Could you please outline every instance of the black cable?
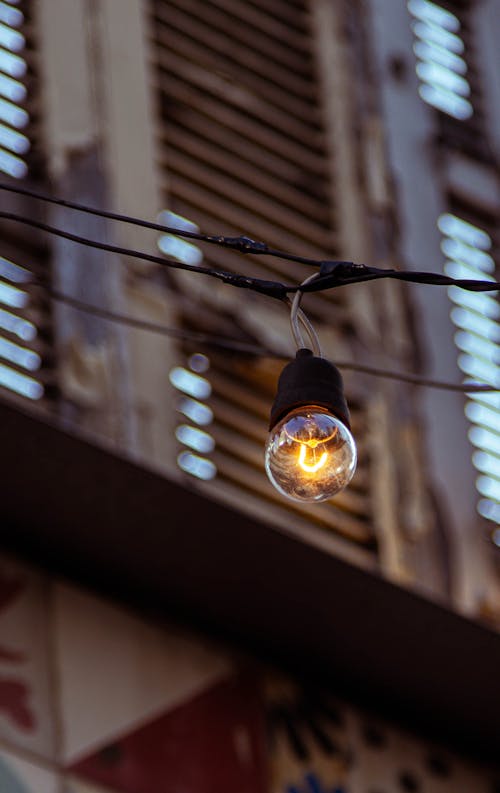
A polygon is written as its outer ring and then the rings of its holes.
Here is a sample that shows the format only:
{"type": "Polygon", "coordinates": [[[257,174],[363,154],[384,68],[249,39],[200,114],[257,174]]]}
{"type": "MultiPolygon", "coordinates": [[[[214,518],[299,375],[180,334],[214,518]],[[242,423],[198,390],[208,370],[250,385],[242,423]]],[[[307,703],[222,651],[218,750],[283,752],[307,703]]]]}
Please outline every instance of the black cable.
{"type": "Polygon", "coordinates": [[[170,227],[118,213],[114,213],[38,193],[26,188],[0,183],[0,190],[28,196],[43,201],[86,213],[143,227],[186,238],[230,248],[244,254],[252,253],[266,255],[317,267],[320,275],[315,281],[301,286],[284,284],[168,260],[141,252],[109,245],[78,237],[33,220],[11,213],[0,212],[0,217],[27,224],[61,237],[86,245],[175,268],[204,273],[237,287],[250,289],[275,298],[284,299],[286,295],[297,291],[308,292],[322,291],[351,284],[387,278],[429,285],[457,286],[468,291],[498,291],[500,283],[469,279],[455,279],[441,274],[418,271],[412,272],[378,268],[346,261],[319,260],[296,255],[270,248],[265,242],[253,240],[245,236],[231,237],[204,234],[170,227]]]}
{"type": "Polygon", "coordinates": [[[190,265],[183,262],[169,260],[147,253],[85,238],[56,228],[42,222],[13,213],[0,211],[0,218],[21,223],[82,245],[154,263],[167,268],[177,269],[204,274],[236,287],[248,289],[281,300],[285,300],[287,293],[299,291],[300,286],[294,285],[285,285],[279,282],[271,281],[195,265],[190,265]]]}
{"type": "Polygon", "coordinates": [[[288,357],[273,352],[265,348],[244,342],[236,341],[228,338],[201,332],[184,330],[114,312],[88,303],[60,292],[40,282],[34,281],[29,284],[42,287],[48,295],[56,301],[67,305],[79,311],[90,314],[100,318],[132,327],[138,329],[181,340],[193,341],[200,344],[261,357],[270,357],[282,359],[288,357]]]}
{"type": "Polygon", "coordinates": [[[402,271],[391,269],[383,269],[350,262],[322,262],[320,266],[319,277],[312,282],[301,287],[301,291],[319,291],[340,286],[385,278],[395,279],[419,284],[443,286],[457,286],[465,290],[478,292],[489,291],[497,291],[500,287],[500,282],[466,279],[455,279],[445,275],[423,271],[402,271]]]}
{"type": "MultiPolygon", "coordinates": [[[[29,285],[43,288],[49,296],[58,302],[63,303],[79,311],[93,315],[105,320],[115,322],[135,328],[182,340],[194,341],[205,346],[228,350],[255,356],[272,358],[282,360],[288,360],[289,356],[249,343],[236,341],[225,337],[193,331],[183,330],[125,315],[101,308],[62,293],[40,281],[31,281],[29,285]]],[[[492,386],[480,384],[456,384],[438,381],[410,373],[397,372],[345,361],[335,361],[336,365],[340,368],[417,385],[461,393],[485,393],[499,391],[500,389],[492,386]]]]}
{"type": "Polygon", "coordinates": [[[99,209],[63,199],[57,198],[36,192],[26,188],[0,183],[0,190],[27,196],[44,202],[76,210],[88,214],[174,235],[180,237],[208,243],[235,250],[244,254],[267,255],[307,265],[317,266],[318,262],[314,259],[293,254],[271,248],[265,242],[257,241],[243,235],[236,237],[228,237],[220,235],[211,235],[180,229],[122,214],[99,209]]]}
{"type": "Polygon", "coordinates": [[[389,278],[430,285],[453,285],[465,290],[479,292],[500,290],[500,283],[478,280],[454,279],[444,275],[422,272],[406,272],[377,268],[345,261],[315,261],[316,265],[320,268],[318,278],[306,284],[293,285],[251,277],[211,268],[207,268],[166,259],[139,251],[83,238],[41,222],[12,213],[1,211],[0,218],[21,223],[74,242],[90,247],[154,263],[164,267],[205,274],[235,287],[248,289],[283,301],[290,293],[324,291],[355,283],[385,278],[389,278]]]}

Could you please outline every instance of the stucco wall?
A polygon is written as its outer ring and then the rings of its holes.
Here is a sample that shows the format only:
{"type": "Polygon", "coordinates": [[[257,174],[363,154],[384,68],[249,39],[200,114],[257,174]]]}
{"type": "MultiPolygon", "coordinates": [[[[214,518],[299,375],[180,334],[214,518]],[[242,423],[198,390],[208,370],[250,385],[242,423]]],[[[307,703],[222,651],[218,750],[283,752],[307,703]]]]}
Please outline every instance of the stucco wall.
{"type": "Polygon", "coordinates": [[[439,746],[432,745],[316,688],[313,680],[299,682],[214,641],[175,626],[160,627],[123,608],[8,558],[0,560],[0,790],[4,793],[306,793],[395,793],[401,791],[436,793],[493,793],[498,783],[490,769],[481,768],[439,746]]]}

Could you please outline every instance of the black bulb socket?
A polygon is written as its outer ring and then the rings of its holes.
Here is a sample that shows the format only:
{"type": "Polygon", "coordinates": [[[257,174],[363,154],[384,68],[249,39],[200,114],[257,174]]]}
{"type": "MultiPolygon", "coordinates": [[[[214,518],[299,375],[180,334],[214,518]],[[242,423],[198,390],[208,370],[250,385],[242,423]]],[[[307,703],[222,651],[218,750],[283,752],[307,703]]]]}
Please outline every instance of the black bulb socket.
{"type": "Polygon", "coordinates": [[[269,426],[270,430],[290,412],[300,407],[315,405],[326,409],[336,417],[350,430],[350,418],[346,400],[344,394],[342,377],[338,369],[330,362],[325,359],[313,355],[311,350],[303,348],[297,351],[296,358],[285,367],[280,375],[276,397],[272,406],[269,426]]]}

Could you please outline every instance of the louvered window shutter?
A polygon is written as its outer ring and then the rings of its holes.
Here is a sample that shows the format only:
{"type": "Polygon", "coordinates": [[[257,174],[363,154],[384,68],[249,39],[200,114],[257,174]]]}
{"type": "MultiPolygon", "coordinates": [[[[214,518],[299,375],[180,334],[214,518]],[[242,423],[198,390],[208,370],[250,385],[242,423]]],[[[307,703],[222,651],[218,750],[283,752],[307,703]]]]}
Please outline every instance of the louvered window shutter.
{"type": "MultiPolygon", "coordinates": [[[[41,290],[28,286],[32,277],[47,278],[49,270],[47,248],[39,233],[6,221],[2,227],[2,237],[0,245],[0,389],[3,394],[37,402],[47,407],[51,405],[54,393],[53,347],[50,303],[41,290]]],[[[4,180],[39,182],[43,177],[43,164],[38,82],[36,30],[32,16],[33,3],[25,2],[21,5],[2,3],[0,10],[0,156],[0,170],[4,180]]],[[[22,197],[9,195],[9,210],[36,218],[39,208],[35,203],[22,197]]],[[[5,193],[2,204],[6,205],[5,193]]]]}
{"type": "MultiPolygon", "coordinates": [[[[321,259],[348,256],[341,248],[340,210],[335,202],[332,181],[335,165],[326,119],[325,92],[319,78],[318,23],[313,21],[312,5],[305,0],[151,0],[151,31],[159,117],[158,133],[165,206],[207,233],[245,234],[278,248],[321,259]]],[[[363,563],[376,563],[377,551],[370,469],[374,464],[366,396],[351,388],[348,395],[359,455],[358,470],[349,488],[331,501],[313,506],[286,501],[271,487],[264,473],[263,455],[269,412],[281,366],[275,361],[204,350],[211,364],[203,376],[213,390],[204,407],[191,404],[193,393],[187,386],[179,400],[183,423],[199,416],[204,432],[215,441],[214,451],[201,455],[191,450],[210,449],[210,442],[197,441],[184,427],[177,436],[187,444],[188,464],[180,466],[203,479],[218,474],[210,485],[238,505],[284,527],[297,526],[327,530],[341,549],[363,563]]],[[[187,329],[230,335],[242,340],[273,344],[293,355],[285,309],[249,295],[235,295],[185,274],[176,278],[180,324],[187,329]]],[[[343,290],[307,297],[307,311],[339,357],[356,354],[356,324],[349,296],[343,290]]],[[[204,249],[206,265],[289,281],[301,281],[312,272],[293,263],[261,257],[246,257],[218,248],[204,249]]],[[[186,360],[200,349],[188,343],[182,348],[186,360]]]]}
{"type": "Polygon", "coordinates": [[[469,0],[440,0],[434,3],[427,0],[407,0],[414,36],[415,65],[420,84],[419,89],[421,97],[438,111],[439,127],[439,140],[444,144],[476,158],[487,161],[491,160],[491,151],[486,142],[484,100],[477,61],[476,45],[473,24],[474,18],[469,0]]]}
{"type": "MultiPolygon", "coordinates": [[[[479,207],[474,201],[450,192],[448,196],[448,211],[439,218],[438,225],[442,236],[441,247],[446,259],[444,270],[453,277],[463,277],[494,281],[498,279],[499,248],[496,227],[496,214],[479,207]]],[[[451,303],[451,318],[456,328],[457,362],[465,379],[498,386],[499,378],[500,307],[497,293],[469,294],[451,287],[448,291],[451,303]]],[[[500,524],[500,402],[497,394],[470,394],[465,406],[465,413],[471,425],[469,438],[474,449],[472,460],[478,474],[476,485],[478,492],[478,512],[494,524],[500,524]]],[[[495,543],[499,535],[494,533],[495,543]]]]}

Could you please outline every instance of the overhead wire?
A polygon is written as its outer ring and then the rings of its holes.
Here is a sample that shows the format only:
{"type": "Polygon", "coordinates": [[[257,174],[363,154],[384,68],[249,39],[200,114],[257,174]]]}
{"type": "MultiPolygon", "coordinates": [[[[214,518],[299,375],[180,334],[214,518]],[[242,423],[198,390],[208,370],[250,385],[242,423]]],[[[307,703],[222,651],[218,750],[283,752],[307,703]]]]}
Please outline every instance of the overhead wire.
{"type": "Polygon", "coordinates": [[[272,256],[307,265],[317,265],[316,260],[272,248],[264,242],[253,240],[243,235],[236,237],[231,237],[220,235],[210,235],[185,229],[181,229],[123,214],[95,208],[75,202],[44,194],[25,188],[4,183],[0,183],[0,190],[30,197],[51,204],[75,210],[80,212],[145,228],[175,235],[184,238],[232,249],[244,254],[248,253],[272,256]]]}
{"type": "MultiPolygon", "coordinates": [[[[265,347],[213,334],[177,328],[105,309],[65,294],[40,281],[31,281],[28,285],[42,288],[53,300],[67,305],[79,311],[113,322],[134,328],[181,340],[192,341],[208,347],[237,352],[257,357],[264,357],[281,360],[288,360],[290,356],[284,353],[280,353],[265,347]]],[[[399,372],[352,362],[335,360],[338,368],[427,387],[462,393],[486,393],[499,391],[500,388],[485,384],[471,383],[458,384],[436,380],[407,372],[399,372]]]]}
{"type": "Polygon", "coordinates": [[[184,262],[170,260],[148,253],[90,239],[59,229],[40,221],[10,212],[0,211],[0,218],[17,222],[46,232],[58,237],[92,248],[157,264],[163,267],[199,273],[213,277],[225,283],[242,288],[246,288],[285,301],[288,292],[295,292],[299,287],[295,285],[287,285],[277,282],[255,278],[217,269],[188,264],[184,262]]]}
{"type": "Polygon", "coordinates": [[[166,267],[200,273],[213,277],[233,286],[245,288],[282,300],[290,293],[323,291],[347,285],[386,278],[421,284],[443,286],[456,286],[465,290],[479,292],[500,290],[500,282],[469,279],[456,279],[442,274],[423,271],[406,271],[372,267],[364,264],[346,261],[322,260],[300,256],[270,248],[265,242],[253,240],[245,236],[227,237],[220,235],[209,235],[168,226],[117,213],[110,212],[38,193],[26,188],[0,183],[0,190],[24,195],[43,201],[97,216],[144,227],[182,237],[233,249],[242,254],[268,255],[318,268],[319,277],[302,284],[286,284],[167,259],[142,252],[84,238],[30,218],[10,212],[0,212],[0,218],[29,225],[51,234],[85,245],[121,255],[148,261],[166,267]]]}
{"type": "MultiPolygon", "coordinates": [[[[247,237],[225,237],[221,235],[209,235],[152,222],[122,214],[107,211],[39,193],[26,188],[0,183],[0,190],[22,195],[81,212],[146,228],[232,249],[244,254],[252,253],[272,256],[317,267],[319,271],[299,284],[286,284],[221,270],[194,265],[83,237],[13,212],[0,211],[0,218],[24,224],[75,243],[112,253],[153,263],[165,267],[208,275],[230,285],[251,290],[283,301],[292,306],[292,327],[296,331],[300,322],[311,338],[318,338],[300,308],[300,296],[306,292],[324,291],[341,286],[384,278],[390,278],[422,284],[455,286],[471,291],[497,291],[500,287],[498,282],[451,278],[437,273],[403,271],[378,268],[346,261],[318,260],[272,249],[264,242],[257,242],[247,237]],[[294,294],[294,300],[290,301],[289,294],[294,294]]],[[[245,353],[277,358],[287,357],[261,347],[213,335],[177,329],[104,309],[64,294],[42,282],[33,280],[32,284],[44,288],[53,299],[106,320],[118,322],[140,329],[245,353]]],[[[494,392],[500,389],[492,385],[472,383],[457,384],[434,380],[411,373],[396,372],[354,363],[336,361],[337,365],[342,368],[428,387],[466,393],[494,392]]],[[[299,330],[293,337],[299,342],[303,339],[299,330]]]]}

